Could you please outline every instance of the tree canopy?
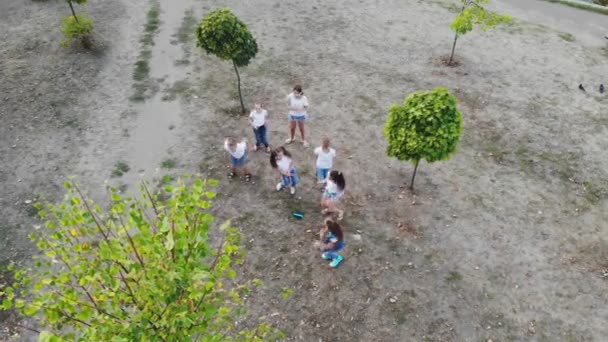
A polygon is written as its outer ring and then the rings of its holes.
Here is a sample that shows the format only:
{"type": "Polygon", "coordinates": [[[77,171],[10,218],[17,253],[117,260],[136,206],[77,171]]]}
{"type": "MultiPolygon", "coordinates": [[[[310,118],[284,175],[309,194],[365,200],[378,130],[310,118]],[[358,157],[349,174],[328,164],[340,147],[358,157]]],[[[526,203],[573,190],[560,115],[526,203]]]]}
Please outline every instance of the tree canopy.
{"type": "Polygon", "coordinates": [[[208,235],[215,223],[209,209],[215,194],[211,189],[216,182],[193,177],[178,180],[175,186],[167,184],[164,189],[171,197],[163,202],[143,184],[140,197],[126,197],[115,188],[110,189],[110,207],[105,210],[88,198],[74,182],[64,184],[68,190],[64,203],[56,205],[50,204],[39,207],[39,212],[45,223],[29,236],[42,253],[35,258],[33,267],[14,271],[15,283],[0,290],[3,296],[2,309],[15,308],[24,315],[35,318],[44,330],[40,339],[52,341],[212,341],[236,340],[259,341],[275,334],[274,330],[264,324],[257,325],[251,330],[235,326],[235,320],[244,313],[242,298],[250,292],[248,286],[258,281],[238,282],[234,266],[242,261],[238,230],[225,223],[221,226],[222,238],[216,247],[212,246],[208,235]]]}
{"type": "Polygon", "coordinates": [[[402,161],[407,160],[413,161],[417,167],[419,161],[425,159],[428,163],[449,158],[450,154],[455,151],[462,129],[462,116],[456,106],[456,100],[446,88],[436,88],[430,91],[418,91],[409,95],[401,105],[397,104],[390,106],[384,132],[388,142],[387,155],[402,161]]]}

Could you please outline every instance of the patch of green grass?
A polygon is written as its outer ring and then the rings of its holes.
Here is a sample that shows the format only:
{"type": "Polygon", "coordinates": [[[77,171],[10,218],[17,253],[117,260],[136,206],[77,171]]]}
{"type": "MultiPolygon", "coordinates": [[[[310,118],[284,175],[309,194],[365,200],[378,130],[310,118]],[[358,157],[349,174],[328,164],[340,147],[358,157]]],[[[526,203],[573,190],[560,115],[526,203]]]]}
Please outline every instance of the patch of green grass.
{"type": "Polygon", "coordinates": [[[450,283],[461,281],[463,277],[462,276],[458,271],[451,271],[447,277],[446,276],[446,281],[450,283]]]}
{"type": "Polygon", "coordinates": [[[549,2],[558,3],[568,6],[584,10],[586,10],[602,14],[608,15],[608,8],[602,8],[598,6],[594,6],[590,4],[583,3],[579,1],[565,0],[544,0],[549,2]]]}
{"type": "Polygon", "coordinates": [[[192,9],[188,9],[185,14],[180,27],[177,33],[177,41],[183,44],[188,42],[191,40],[196,24],[196,19],[194,16],[194,12],[192,9]]]}
{"type": "Polygon", "coordinates": [[[173,159],[167,159],[161,162],[161,168],[167,169],[171,169],[175,167],[177,164],[175,160],[173,159]]]}
{"type": "Polygon", "coordinates": [[[590,204],[595,205],[601,202],[603,198],[604,198],[608,195],[608,191],[599,185],[590,181],[583,182],[584,190],[584,197],[590,204]]]}
{"type": "Polygon", "coordinates": [[[154,37],[157,32],[160,25],[160,6],[158,0],[153,0],[147,14],[147,18],[144,27],[144,34],[140,41],[142,46],[140,54],[137,61],[134,66],[133,76],[134,82],[133,86],[134,94],[128,98],[134,102],[143,102],[146,98],[146,90],[150,88],[146,84],[149,79],[150,68],[149,63],[151,56],[151,51],[150,46],[154,44],[154,37]]]}
{"type": "Polygon", "coordinates": [[[126,162],[122,161],[117,161],[112,172],[112,177],[120,177],[130,170],[130,168],[126,162]]]}
{"type": "Polygon", "coordinates": [[[174,83],[170,88],[166,89],[162,98],[163,101],[172,101],[179,97],[184,98],[188,98],[194,94],[194,92],[189,81],[182,80],[174,83]]]}
{"type": "Polygon", "coordinates": [[[559,36],[559,37],[568,42],[572,42],[576,39],[575,38],[572,34],[564,32],[558,34],[559,36]]]}
{"type": "Polygon", "coordinates": [[[133,74],[133,79],[137,81],[141,81],[145,79],[149,76],[150,69],[148,60],[146,59],[139,59],[135,64],[135,68],[133,74]]]}

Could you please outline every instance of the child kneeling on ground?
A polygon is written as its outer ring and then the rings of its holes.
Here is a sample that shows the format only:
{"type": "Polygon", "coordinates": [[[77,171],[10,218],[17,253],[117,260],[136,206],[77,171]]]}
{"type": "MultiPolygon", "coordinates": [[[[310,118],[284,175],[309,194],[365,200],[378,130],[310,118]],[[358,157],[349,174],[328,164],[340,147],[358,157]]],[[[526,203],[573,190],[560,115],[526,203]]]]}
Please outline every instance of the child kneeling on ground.
{"type": "Polygon", "coordinates": [[[229,178],[234,178],[238,170],[242,170],[246,181],[251,181],[251,175],[248,169],[247,165],[248,161],[247,148],[247,143],[246,139],[242,139],[239,143],[234,137],[229,137],[225,139],[224,149],[228,152],[231,165],[231,171],[229,174],[229,178]]]}
{"type": "Polygon", "coordinates": [[[344,258],[338,253],[341,250],[345,247],[344,232],[341,226],[337,222],[327,218],[325,225],[321,228],[320,235],[320,240],[315,243],[323,252],[321,255],[322,258],[329,261],[329,266],[334,268],[338,266],[344,258]]]}

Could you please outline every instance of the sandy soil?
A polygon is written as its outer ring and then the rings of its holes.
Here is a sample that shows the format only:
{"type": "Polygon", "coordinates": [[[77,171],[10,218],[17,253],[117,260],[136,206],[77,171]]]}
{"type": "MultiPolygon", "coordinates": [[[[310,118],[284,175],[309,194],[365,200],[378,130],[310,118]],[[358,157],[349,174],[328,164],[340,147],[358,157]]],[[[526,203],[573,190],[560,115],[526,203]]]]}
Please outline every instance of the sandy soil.
{"type": "MultiPolygon", "coordinates": [[[[28,202],[40,195],[52,200],[61,197],[60,185],[66,175],[76,175],[95,199],[104,200],[104,181],[134,192],[138,180],[197,171],[223,181],[214,210],[219,220],[230,219],[242,230],[248,257],[242,276],[261,278],[267,286],[249,300],[250,318],[264,316],[295,341],[601,341],[606,338],[607,294],[602,270],[608,267],[608,137],[608,99],[597,92],[597,85],[606,81],[608,50],[588,37],[577,39],[582,26],[553,28],[554,19],[545,18],[533,23],[517,18],[514,24],[488,33],[475,32],[461,39],[457,51],[460,67],[444,68],[438,59],[449,52],[452,36],[448,26],[454,10],[448,1],[314,1],[294,3],[266,0],[253,2],[176,0],[160,2],[162,23],[151,47],[150,72],[146,79],[152,85],[144,102],[132,102],[134,64],[141,53],[144,20],[150,1],[94,1],[85,9],[97,24],[99,48],[93,53],[59,47],[58,18],[68,12],[62,1],[0,3],[0,67],[1,163],[0,260],[20,260],[34,252],[24,238],[35,216],[28,202]],[[336,270],[328,270],[311,245],[322,216],[318,213],[319,191],[315,188],[313,151],[296,144],[290,147],[303,180],[295,198],[274,191],[275,177],[264,154],[251,155],[255,184],[226,180],[226,159],[220,147],[225,135],[253,136],[244,118],[233,115],[239,110],[231,65],[197,51],[191,36],[193,16],[198,20],[206,10],[227,5],[250,26],[261,48],[257,57],[242,73],[247,104],[258,98],[268,101],[271,117],[269,139],[276,146],[287,138],[284,99],[293,84],[301,82],[311,103],[311,142],[316,142],[327,133],[338,151],[337,167],[348,176],[346,261],[336,270]],[[465,125],[458,153],[450,161],[420,165],[415,195],[404,189],[413,167],[385,157],[382,130],[388,105],[401,101],[411,91],[445,85],[458,97],[465,125]],[[121,176],[111,176],[120,161],[130,169],[121,176]],[[290,219],[293,209],[306,212],[303,222],[290,219]],[[279,298],[284,287],[294,290],[289,301],[279,298]],[[586,94],[577,89],[578,83],[586,84],[586,94]],[[24,21],[36,14],[36,22],[24,21]]],[[[525,19],[533,19],[524,9],[514,10],[525,19]]],[[[568,9],[583,21],[586,14],[568,9]]]]}

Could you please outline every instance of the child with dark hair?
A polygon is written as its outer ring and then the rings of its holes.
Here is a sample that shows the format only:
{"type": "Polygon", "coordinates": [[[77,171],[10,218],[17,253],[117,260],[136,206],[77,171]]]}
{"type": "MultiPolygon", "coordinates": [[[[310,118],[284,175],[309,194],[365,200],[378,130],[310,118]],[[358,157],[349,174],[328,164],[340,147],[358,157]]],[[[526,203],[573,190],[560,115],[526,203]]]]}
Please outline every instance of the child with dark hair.
{"type": "Polygon", "coordinates": [[[224,148],[228,153],[231,164],[231,171],[229,174],[229,178],[234,178],[238,170],[242,170],[245,178],[245,181],[249,182],[251,179],[251,175],[248,169],[247,165],[248,161],[247,150],[247,143],[246,139],[242,139],[239,141],[232,137],[229,137],[225,139],[224,148]]]}
{"type": "Polygon", "coordinates": [[[334,170],[329,173],[327,180],[327,184],[321,200],[322,214],[331,214],[337,212],[338,214],[337,220],[342,220],[343,218],[344,211],[337,208],[337,204],[344,193],[345,187],[345,179],[343,173],[339,171],[334,170]]]}
{"type": "Polygon", "coordinates": [[[296,191],[296,187],[299,182],[299,179],[290,154],[283,146],[278,147],[278,148],[271,152],[270,157],[270,163],[272,167],[278,171],[281,177],[281,182],[277,184],[276,188],[278,192],[284,188],[284,187],[289,186],[291,195],[294,195],[296,191]]]}
{"type": "Polygon", "coordinates": [[[336,222],[330,219],[327,219],[324,226],[320,229],[320,241],[316,241],[316,246],[320,248],[323,252],[321,256],[324,260],[329,260],[329,266],[333,268],[337,267],[342,262],[343,258],[338,252],[345,247],[344,234],[342,227],[336,222]]]}

